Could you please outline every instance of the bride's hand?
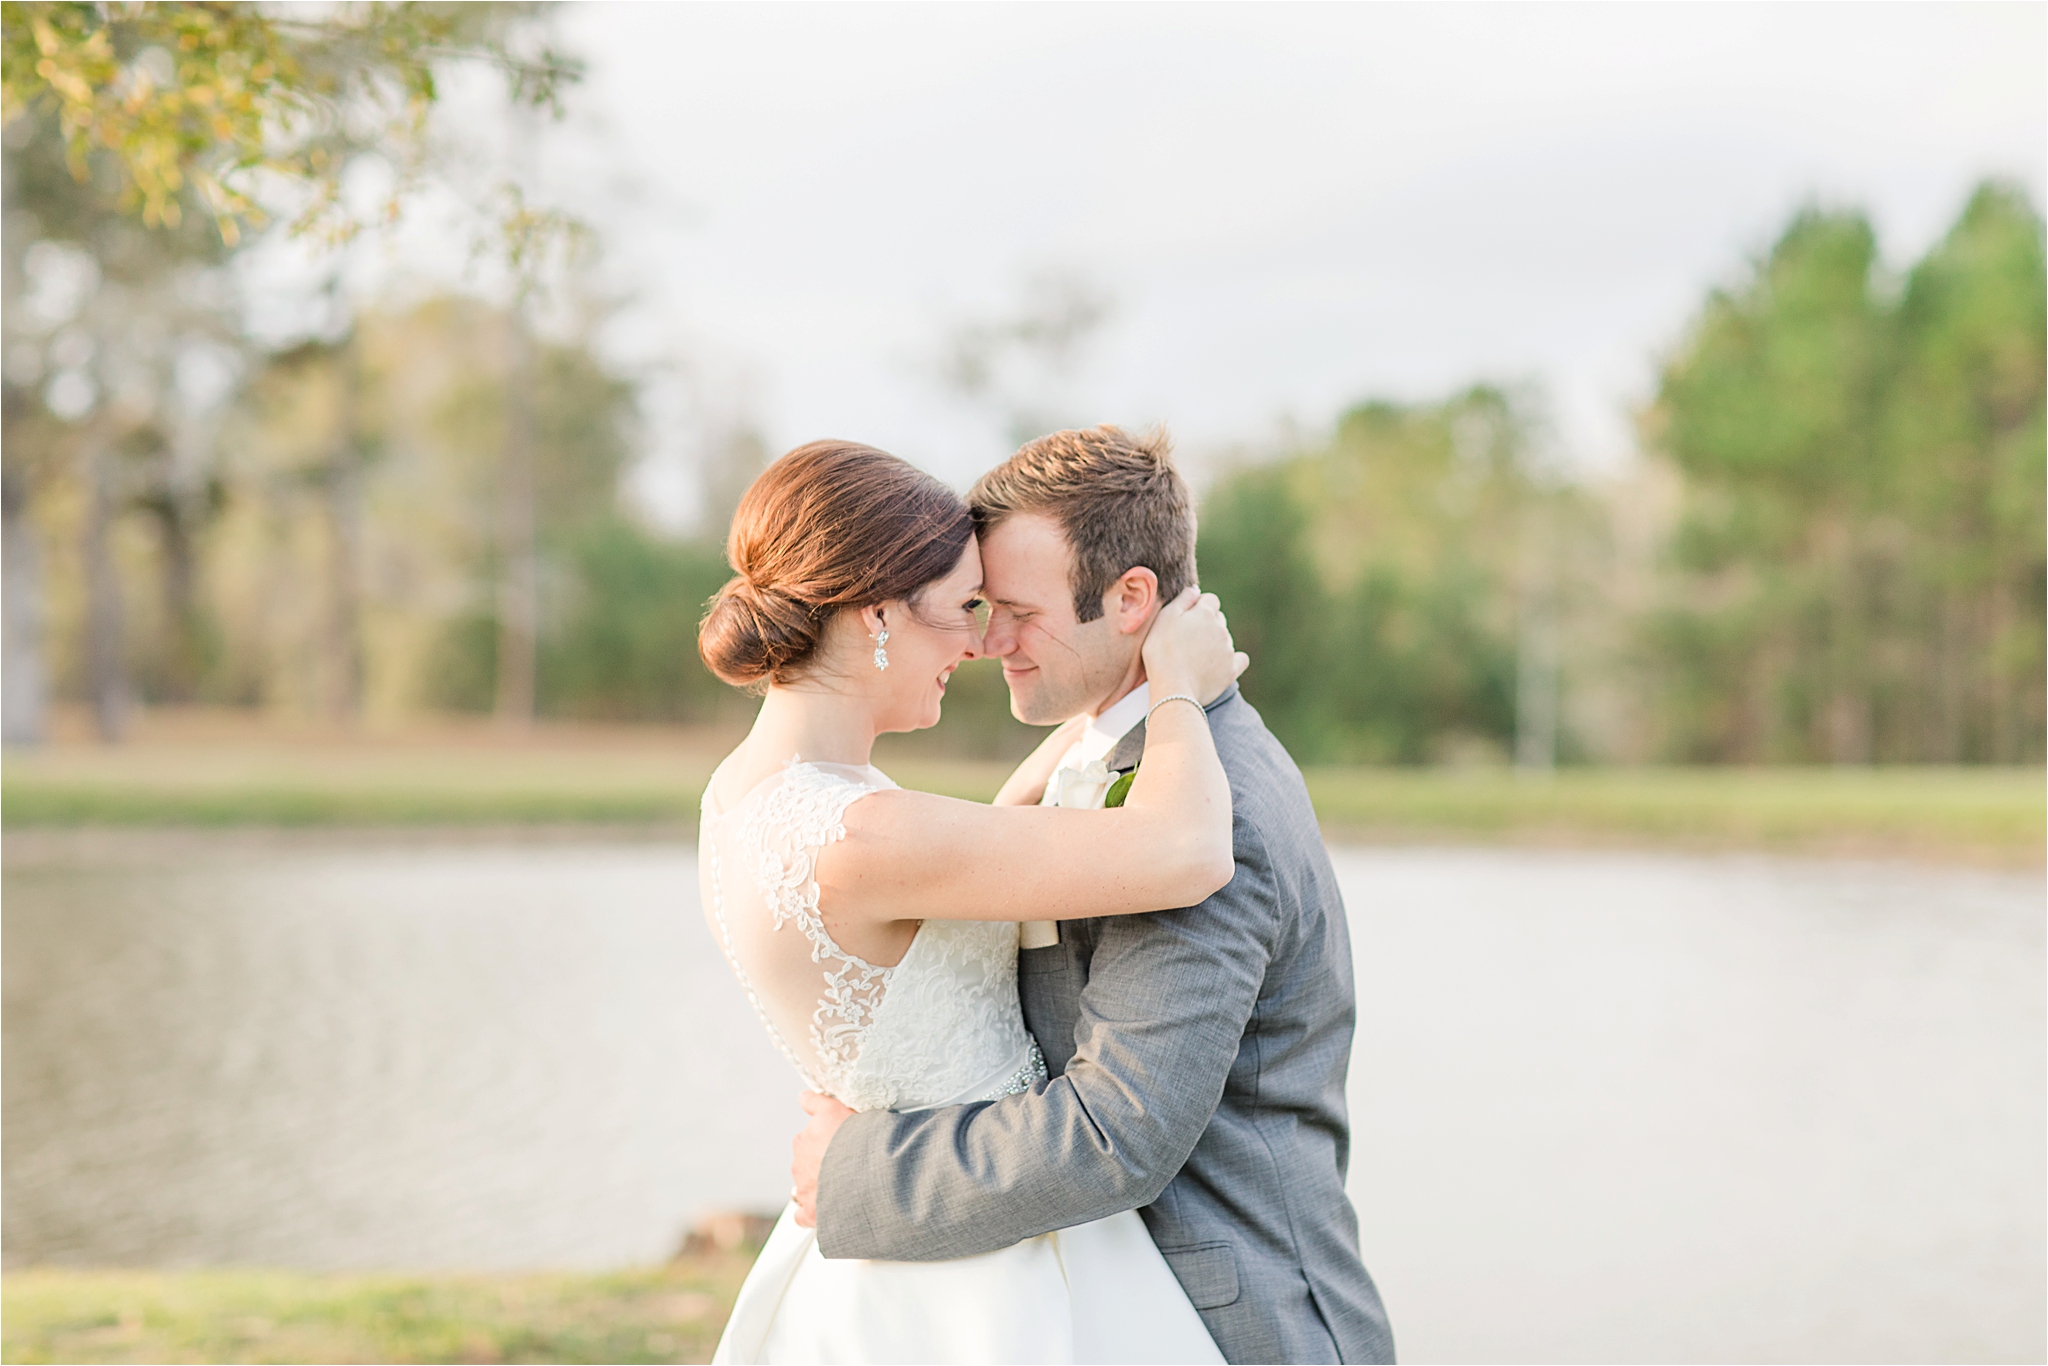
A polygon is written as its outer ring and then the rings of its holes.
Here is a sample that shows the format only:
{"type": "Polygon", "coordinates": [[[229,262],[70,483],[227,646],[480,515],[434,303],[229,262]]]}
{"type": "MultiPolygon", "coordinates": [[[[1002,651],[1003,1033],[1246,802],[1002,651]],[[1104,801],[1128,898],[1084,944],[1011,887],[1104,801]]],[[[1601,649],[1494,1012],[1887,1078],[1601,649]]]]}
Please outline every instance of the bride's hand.
{"type": "Polygon", "coordinates": [[[1205,706],[1223,693],[1250,662],[1247,655],[1236,650],[1216,596],[1191,587],[1163,608],[1151,627],[1141,653],[1154,700],[1179,693],[1194,696],[1205,706]]]}

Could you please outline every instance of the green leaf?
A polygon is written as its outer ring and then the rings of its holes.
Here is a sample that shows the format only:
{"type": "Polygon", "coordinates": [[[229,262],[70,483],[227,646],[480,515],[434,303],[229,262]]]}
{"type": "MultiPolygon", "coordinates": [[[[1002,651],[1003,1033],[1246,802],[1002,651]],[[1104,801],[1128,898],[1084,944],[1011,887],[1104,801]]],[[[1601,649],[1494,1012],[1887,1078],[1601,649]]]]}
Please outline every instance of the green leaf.
{"type": "Polygon", "coordinates": [[[1135,776],[1136,768],[1119,774],[1105,794],[1105,809],[1119,807],[1124,804],[1135,776]]]}

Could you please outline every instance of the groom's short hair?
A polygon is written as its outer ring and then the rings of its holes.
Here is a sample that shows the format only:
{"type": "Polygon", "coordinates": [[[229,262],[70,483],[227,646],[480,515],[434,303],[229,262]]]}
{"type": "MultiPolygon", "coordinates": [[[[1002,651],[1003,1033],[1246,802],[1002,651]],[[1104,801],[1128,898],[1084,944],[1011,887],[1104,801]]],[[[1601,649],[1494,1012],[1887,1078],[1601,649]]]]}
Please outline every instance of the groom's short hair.
{"type": "Polygon", "coordinates": [[[1089,622],[1103,615],[1103,599],[1111,584],[1131,568],[1149,568],[1157,578],[1161,602],[1170,601],[1196,580],[1196,520],[1190,491],[1170,460],[1170,441],[1162,428],[1135,436],[1109,424],[1086,429],[1058,431],[1032,441],[976,482],[968,498],[978,530],[984,535],[1010,515],[1029,512],[1047,516],[1060,525],[1073,554],[1071,584],[1077,621],[1089,622]]]}

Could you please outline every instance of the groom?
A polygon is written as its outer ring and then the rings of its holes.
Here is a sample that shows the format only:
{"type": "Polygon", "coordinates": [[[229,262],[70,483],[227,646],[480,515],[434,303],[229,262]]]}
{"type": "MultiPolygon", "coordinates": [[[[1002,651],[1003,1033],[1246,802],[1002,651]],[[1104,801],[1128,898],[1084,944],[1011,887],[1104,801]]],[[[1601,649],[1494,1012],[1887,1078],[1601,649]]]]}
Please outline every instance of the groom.
{"type": "MultiPolygon", "coordinates": [[[[919,1261],[965,1257],[1135,1208],[1229,1362],[1391,1362],[1393,1340],[1376,1290],[1359,1257],[1356,1217],[1343,1188],[1350,1145],[1344,1088],[1356,1013],[1344,907],[1299,770],[1234,686],[1206,709],[1232,790],[1236,873],[1227,887],[1198,906],[1151,914],[1026,926],[1017,971],[1024,1015],[1053,1075],[1048,1083],[1000,1100],[924,1111],[852,1113],[828,1098],[807,1098],[813,1121],[795,1142],[799,1219],[815,1222],[824,1256],[919,1261]]],[[[1087,718],[1063,767],[1100,757],[1114,771],[1140,762],[1149,696],[1138,651],[1159,607],[1195,580],[1193,507],[1161,436],[1135,437],[1109,426],[1044,436],[983,477],[971,492],[993,613],[984,653],[1001,658],[1016,717],[1037,725],[1087,718]]]]}

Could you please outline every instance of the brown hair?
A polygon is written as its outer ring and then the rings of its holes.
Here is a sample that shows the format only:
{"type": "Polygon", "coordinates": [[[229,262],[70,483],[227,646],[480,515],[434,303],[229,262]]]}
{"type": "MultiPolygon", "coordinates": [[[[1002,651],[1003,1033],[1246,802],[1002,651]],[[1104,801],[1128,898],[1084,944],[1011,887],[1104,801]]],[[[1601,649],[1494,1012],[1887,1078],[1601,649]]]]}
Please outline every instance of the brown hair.
{"type": "Polygon", "coordinates": [[[897,600],[913,602],[920,589],[953,570],[973,533],[971,515],[961,499],[937,479],[880,450],[846,441],[818,441],[797,448],[772,463],[747,490],[734,515],[726,554],[736,574],[713,599],[699,628],[699,654],[715,675],[734,686],[757,688],[796,677],[817,648],[829,619],[841,609],[897,600]]]}
{"type": "Polygon", "coordinates": [[[1059,524],[1074,555],[1071,584],[1077,621],[1089,622],[1103,615],[1102,599],[1113,582],[1132,567],[1149,568],[1157,577],[1161,601],[1169,601],[1195,581],[1195,517],[1189,489],[1170,461],[1170,441],[1162,429],[1135,437],[1110,424],[1087,429],[1059,431],[1032,441],[980,479],[968,494],[976,525],[984,534],[1012,514],[1029,512],[1047,515],[1059,524]]]}

